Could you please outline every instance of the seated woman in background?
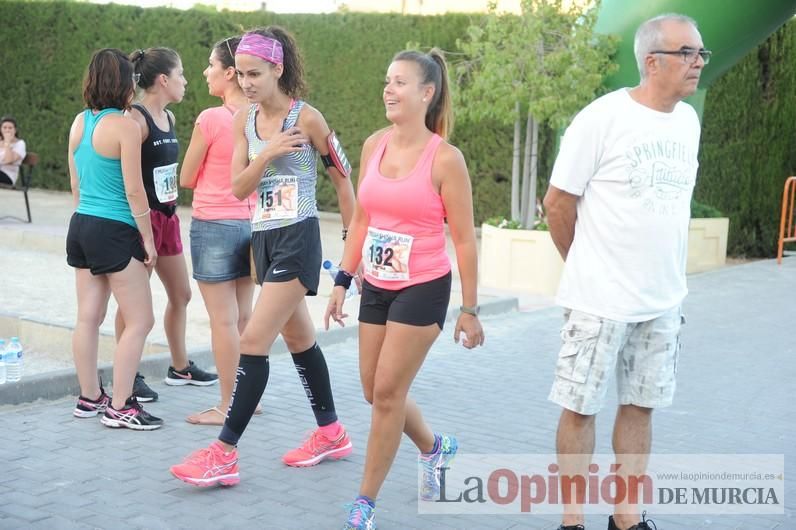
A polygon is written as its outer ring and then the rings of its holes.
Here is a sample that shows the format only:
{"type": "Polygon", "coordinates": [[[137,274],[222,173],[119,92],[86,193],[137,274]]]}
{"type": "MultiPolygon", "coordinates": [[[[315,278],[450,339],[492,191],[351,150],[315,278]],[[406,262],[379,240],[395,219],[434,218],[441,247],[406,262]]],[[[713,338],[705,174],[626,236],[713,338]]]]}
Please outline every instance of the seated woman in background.
{"type": "Polygon", "coordinates": [[[26,155],[26,146],[25,141],[17,137],[17,122],[12,116],[4,116],[0,121],[0,137],[3,141],[0,145],[0,183],[14,185],[18,177],[20,166],[26,155]]]}

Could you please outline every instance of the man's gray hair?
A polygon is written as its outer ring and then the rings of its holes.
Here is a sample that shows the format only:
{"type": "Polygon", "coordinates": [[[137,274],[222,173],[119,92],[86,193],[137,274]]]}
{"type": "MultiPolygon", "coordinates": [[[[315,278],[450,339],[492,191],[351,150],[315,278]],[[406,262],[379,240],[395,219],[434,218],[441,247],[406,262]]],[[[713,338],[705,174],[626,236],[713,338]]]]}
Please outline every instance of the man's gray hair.
{"type": "Polygon", "coordinates": [[[663,46],[664,36],[662,29],[664,23],[670,21],[688,23],[697,28],[698,26],[695,20],[685,15],[673,13],[668,13],[657,16],[646,21],[640,25],[635,34],[634,43],[634,52],[640,76],[642,80],[646,77],[645,57],[654,50],[659,50],[663,46]]]}

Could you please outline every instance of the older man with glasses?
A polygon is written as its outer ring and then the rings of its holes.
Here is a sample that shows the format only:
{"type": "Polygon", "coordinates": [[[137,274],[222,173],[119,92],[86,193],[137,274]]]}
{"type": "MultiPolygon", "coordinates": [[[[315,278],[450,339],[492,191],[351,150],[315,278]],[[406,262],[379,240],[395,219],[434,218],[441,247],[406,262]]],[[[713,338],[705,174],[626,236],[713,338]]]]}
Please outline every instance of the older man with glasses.
{"type": "MultiPolygon", "coordinates": [[[[681,101],[695,92],[711,52],[705,49],[695,21],[683,15],[667,14],[646,21],[636,31],[634,48],[641,79],[639,86],[617,90],[593,101],[577,115],[563,137],[545,201],[552,238],[566,263],[556,302],[565,308],[565,323],[561,331],[562,342],[550,399],[563,407],[556,440],[565,510],[560,530],[584,530],[583,502],[586,481],[564,481],[565,476],[588,478],[595,441],[595,417],[603,404],[612,371],[616,373],[619,405],[613,432],[613,447],[621,478],[644,476],[651,447],[651,418],[653,409],[670,405],[674,396],[681,323],[685,322],[680,307],[687,293],[685,273],[691,198],[697,172],[700,125],[695,109],[681,101]]],[[[623,501],[616,505],[608,523],[609,530],[644,530],[652,528],[637,505],[623,501]]]]}

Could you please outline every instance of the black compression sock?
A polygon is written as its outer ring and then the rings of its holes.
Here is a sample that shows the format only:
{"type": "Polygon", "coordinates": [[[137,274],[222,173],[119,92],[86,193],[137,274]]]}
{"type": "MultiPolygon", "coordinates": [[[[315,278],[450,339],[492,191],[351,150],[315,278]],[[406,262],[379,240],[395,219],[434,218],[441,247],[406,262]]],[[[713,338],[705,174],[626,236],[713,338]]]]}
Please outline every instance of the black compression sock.
{"type": "Polygon", "coordinates": [[[231,402],[223,428],[219,437],[221,441],[234,446],[238,443],[259,402],[266,387],[269,375],[269,360],[268,356],[241,354],[236,381],[233,391],[231,402]]]}
{"type": "Polygon", "coordinates": [[[298,353],[291,353],[293,360],[306,394],[309,400],[318,425],[322,427],[334,423],[337,419],[327,365],[321,350],[317,343],[306,351],[298,353]]]}

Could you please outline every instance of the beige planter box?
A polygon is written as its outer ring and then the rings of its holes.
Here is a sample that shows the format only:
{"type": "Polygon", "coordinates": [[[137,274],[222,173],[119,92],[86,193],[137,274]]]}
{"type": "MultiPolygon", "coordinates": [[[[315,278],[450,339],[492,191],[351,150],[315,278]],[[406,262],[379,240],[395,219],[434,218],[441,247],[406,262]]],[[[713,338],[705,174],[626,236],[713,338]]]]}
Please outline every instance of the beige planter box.
{"type": "Polygon", "coordinates": [[[549,232],[543,231],[501,229],[484,223],[481,227],[481,259],[480,276],[481,284],[486,287],[554,296],[557,290],[563,266],[563,262],[553,242],[549,232]]]}
{"type": "Polygon", "coordinates": [[[691,218],[689,228],[687,273],[701,272],[725,266],[729,223],[729,218],[691,218]]]}

